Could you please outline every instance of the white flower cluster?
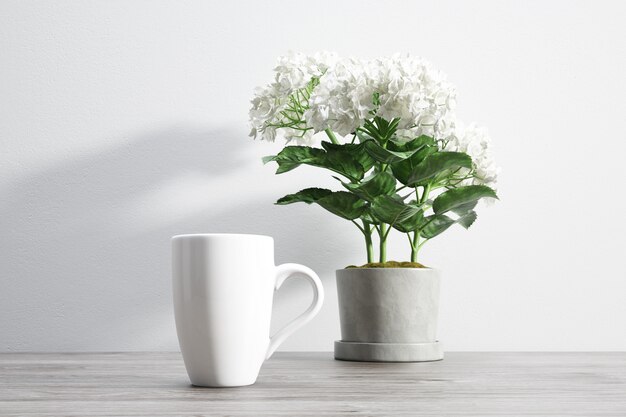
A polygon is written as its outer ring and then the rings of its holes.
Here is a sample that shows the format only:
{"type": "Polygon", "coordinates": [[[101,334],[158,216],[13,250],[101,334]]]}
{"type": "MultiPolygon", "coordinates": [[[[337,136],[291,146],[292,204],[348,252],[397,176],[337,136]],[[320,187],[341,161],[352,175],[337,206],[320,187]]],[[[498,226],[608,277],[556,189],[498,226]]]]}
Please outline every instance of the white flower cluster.
{"type": "Polygon", "coordinates": [[[328,129],[342,136],[352,134],[369,119],[379,116],[389,121],[399,119],[397,136],[411,138],[424,134],[447,143],[444,150],[464,152],[470,155],[475,163],[476,178],[471,181],[475,184],[495,185],[498,170],[489,151],[489,138],[485,129],[472,124],[466,128],[457,125],[454,111],[456,99],[456,90],[443,73],[421,58],[402,55],[372,60],[341,58],[331,53],[318,53],[311,56],[298,53],[293,53],[280,58],[274,70],[275,78],[272,83],[255,91],[250,112],[251,136],[272,141],[278,136],[290,141],[311,144],[314,134],[328,129]],[[301,92],[314,77],[320,82],[306,97],[301,92]],[[295,99],[298,106],[298,115],[288,110],[295,99]]]}
{"type": "Polygon", "coordinates": [[[446,79],[445,75],[420,58],[396,55],[392,57],[373,60],[362,60],[351,58],[340,59],[335,54],[319,53],[312,56],[295,53],[279,58],[274,82],[255,91],[250,112],[251,136],[273,141],[278,133],[288,140],[296,139],[305,141],[318,132],[330,129],[342,136],[352,133],[375,114],[388,120],[400,118],[399,129],[409,129],[414,135],[426,134],[439,138],[447,138],[453,125],[452,112],[455,102],[455,89],[446,79]],[[319,84],[314,90],[307,103],[302,122],[309,129],[304,132],[290,127],[281,127],[281,113],[289,103],[289,96],[306,86],[313,77],[319,78],[319,84]],[[378,103],[374,102],[374,94],[378,94],[378,103]]]}
{"type": "Polygon", "coordinates": [[[495,189],[500,168],[495,163],[495,161],[490,151],[490,145],[491,141],[486,128],[480,127],[474,123],[466,127],[458,126],[455,133],[449,137],[444,150],[449,151],[462,152],[467,154],[471,157],[474,164],[475,173],[473,178],[468,182],[471,184],[485,184],[495,189]]]}
{"type": "Polygon", "coordinates": [[[455,102],[455,89],[446,79],[445,75],[420,58],[396,55],[392,57],[373,60],[344,59],[340,61],[323,76],[310,101],[310,108],[305,114],[307,123],[317,131],[322,131],[328,128],[344,136],[353,132],[374,114],[388,120],[400,118],[399,129],[409,129],[415,134],[428,134],[432,136],[439,137],[446,132],[455,102]],[[374,103],[373,96],[378,94],[378,103],[374,103]]]}
{"type": "Polygon", "coordinates": [[[310,140],[314,133],[312,129],[300,130],[293,127],[280,127],[286,119],[280,114],[287,109],[291,95],[303,88],[315,77],[321,77],[337,60],[337,55],[330,53],[320,53],[310,56],[300,53],[291,53],[286,56],[280,57],[277,65],[274,70],[275,76],[274,82],[266,86],[257,88],[251,101],[252,106],[249,113],[251,128],[250,136],[256,137],[260,135],[263,140],[274,141],[277,135],[282,137],[289,141],[295,139],[299,142],[306,142],[310,140]]]}

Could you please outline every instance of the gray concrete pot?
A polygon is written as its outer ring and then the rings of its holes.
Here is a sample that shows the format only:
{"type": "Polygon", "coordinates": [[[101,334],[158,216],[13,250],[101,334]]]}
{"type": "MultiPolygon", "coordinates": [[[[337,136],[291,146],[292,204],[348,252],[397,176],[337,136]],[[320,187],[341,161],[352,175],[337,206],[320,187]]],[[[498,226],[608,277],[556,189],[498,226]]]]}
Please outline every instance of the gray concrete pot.
{"type": "Polygon", "coordinates": [[[440,275],[438,271],[430,268],[350,268],[336,271],[341,331],[342,340],[335,342],[335,358],[341,360],[387,362],[413,362],[443,360],[442,346],[436,339],[439,303],[440,275]]]}

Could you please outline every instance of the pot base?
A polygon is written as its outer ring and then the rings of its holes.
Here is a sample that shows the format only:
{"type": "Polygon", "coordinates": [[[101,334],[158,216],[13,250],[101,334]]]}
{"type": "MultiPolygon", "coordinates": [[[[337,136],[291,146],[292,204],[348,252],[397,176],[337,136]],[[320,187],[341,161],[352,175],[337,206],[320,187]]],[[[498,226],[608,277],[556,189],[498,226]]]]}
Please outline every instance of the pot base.
{"type": "Polygon", "coordinates": [[[334,355],[336,360],[371,362],[422,362],[443,360],[443,355],[442,345],[438,341],[430,343],[373,343],[353,342],[335,341],[334,346],[334,355]]]}

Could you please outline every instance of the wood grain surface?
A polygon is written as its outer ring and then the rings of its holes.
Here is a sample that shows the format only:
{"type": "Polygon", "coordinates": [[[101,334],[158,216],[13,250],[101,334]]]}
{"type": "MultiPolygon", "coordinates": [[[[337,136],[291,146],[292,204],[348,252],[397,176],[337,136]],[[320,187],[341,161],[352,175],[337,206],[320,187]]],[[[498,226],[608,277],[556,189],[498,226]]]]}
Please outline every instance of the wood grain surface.
{"type": "Polygon", "coordinates": [[[220,389],[190,387],[180,353],[44,354],[0,353],[0,416],[328,416],[351,415],[374,416],[554,416],[626,416],[626,353],[448,353],[444,361],[414,364],[341,362],[333,360],[331,353],[279,353],[265,363],[256,384],[248,387],[220,389]]]}

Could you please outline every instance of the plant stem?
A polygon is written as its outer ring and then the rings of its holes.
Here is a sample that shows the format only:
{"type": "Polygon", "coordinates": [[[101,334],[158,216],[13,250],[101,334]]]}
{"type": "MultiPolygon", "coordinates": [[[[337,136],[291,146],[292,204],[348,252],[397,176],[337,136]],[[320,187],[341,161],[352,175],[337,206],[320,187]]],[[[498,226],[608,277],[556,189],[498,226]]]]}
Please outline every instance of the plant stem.
{"type": "Polygon", "coordinates": [[[421,205],[422,204],[426,202],[431,189],[431,184],[429,183],[424,187],[422,196],[420,200],[421,205]]]}
{"type": "Polygon", "coordinates": [[[333,144],[337,144],[339,143],[333,131],[328,128],[324,130],[326,131],[325,132],[333,144]]]}
{"type": "Polygon", "coordinates": [[[367,263],[369,263],[373,262],[373,247],[371,233],[372,235],[372,230],[369,223],[363,221],[363,227],[366,245],[367,255],[367,263]]]}
{"type": "Polygon", "coordinates": [[[379,258],[379,262],[383,263],[386,262],[386,251],[387,229],[387,224],[383,223],[380,226],[380,237],[379,258]]]}
{"type": "MultiPolygon", "coordinates": [[[[381,172],[385,172],[387,168],[388,164],[384,163],[381,163],[380,168],[381,172]]],[[[387,142],[383,142],[381,146],[385,149],[387,148],[387,142]]]]}
{"type": "MultiPolygon", "coordinates": [[[[412,240],[409,236],[409,240],[411,248],[411,262],[417,262],[418,256],[419,251],[427,239],[421,241],[420,231],[416,230],[413,232],[413,236],[412,240]]],[[[417,187],[415,187],[416,199],[420,205],[425,204],[428,198],[432,185],[429,183],[423,187],[421,198],[420,199],[417,187]]]]}
{"type": "Polygon", "coordinates": [[[413,238],[411,244],[411,262],[417,262],[417,258],[420,246],[419,242],[420,238],[419,232],[414,230],[413,234],[413,238]]]}
{"type": "Polygon", "coordinates": [[[351,220],[352,223],[364,234],[365,234],[365,230],[361,226],[360,227],[358,223],[353,220],[351,220]]]}

